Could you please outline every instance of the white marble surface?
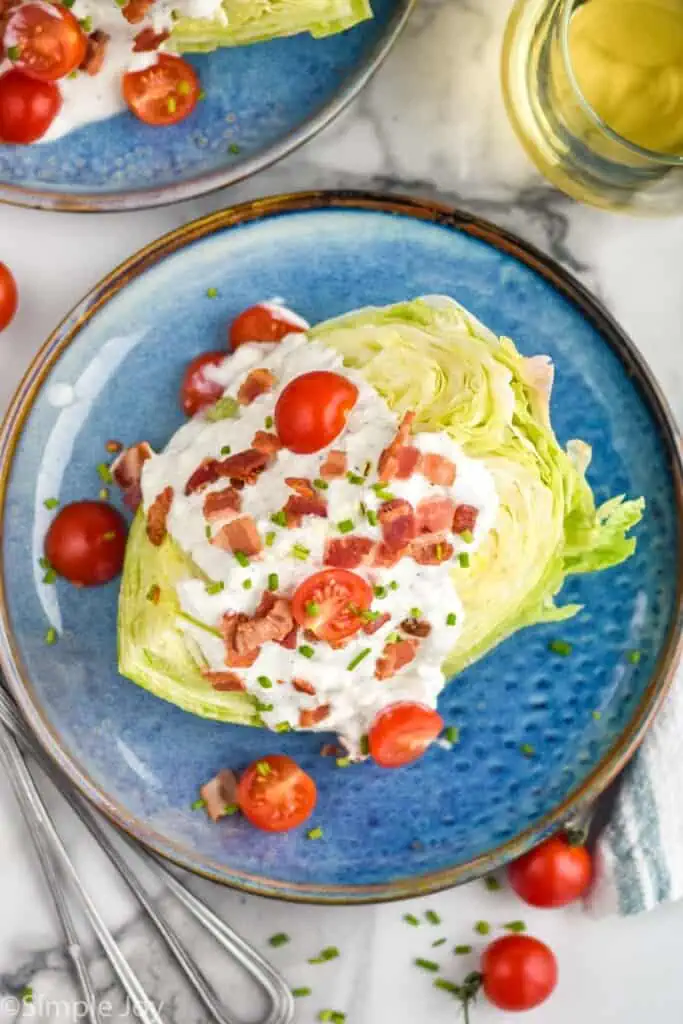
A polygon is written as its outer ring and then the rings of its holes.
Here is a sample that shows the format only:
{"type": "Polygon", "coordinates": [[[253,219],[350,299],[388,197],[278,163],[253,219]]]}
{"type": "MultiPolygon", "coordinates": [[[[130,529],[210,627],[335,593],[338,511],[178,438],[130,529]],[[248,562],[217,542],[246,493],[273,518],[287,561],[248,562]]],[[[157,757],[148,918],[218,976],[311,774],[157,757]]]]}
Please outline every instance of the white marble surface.
{"type": "MultiPolygon", "coordinates": [[[[74,216],[0,208],[0,258],[13,266],[21,292],[21,309],[14,326],[0,337],[0,403],[4,406],[25,366],[55,323],[107,271],[146,242],[200,214],[249,196],[310,187],[355,186],[439,196],[509,226],[555,256],[595,289],[644,351],[679,417],[683,422],[683,288],[681,284],[682,219],[643,223],[579,207],[546,186],[528,164],[505,121],[499,94],[497,69],[501,30],[509,4],[503,0],[422,0],[406,33],[384,68],[349,112],[315,141],[277,167],[232,191],[170,209],[124,215],[74,216]]],[[[411,964],[412,957],[431,954],[430,942],[443,934],[453,943],[471,941],[473,923],[481,917],[497,923],[521,917],[557,950],[562,978],[554,999],[526,1019],[545,1023],[679,1021],[683,995],[679,948],[683,906],[668,906],[637,920],[591,920],[580,911],[527,913],[508,893],[488,893],[481,883],[409,905],[330,909],[282,905],[196,884],[239,930],[263,948],[268,935],[285,929],[294,939],[272,956],[294,985],[310,985],[315,993],[297,1006],[297,1022],[309,1024],[323,1006],[346,1011],[348,1024],[446,1024],[459,1018],[456,1005],[411,964]],[[430,906],[440,911],[444,927],[412,929],[400,921],[404,911],[419,913],[430,906]],[[323,966],[309,967],[305,961],[327,943],[340,947],[341,959],[323,966]]],[[[76,1020],[81,1012],[67,970],[57,930],[22,822],[6,784],[0,782],[0,1020],[76,1020]],[[35,1005],[18,1009],[12,997],[26,985],[33,985],[35,1005]]],[[[205,1020],[140,922],[116,878],[64,806],[55,808],[90,889],[169,1024],[192,1024],[205,1020]]],[[[259,1003],[207,944],[203,962],[247,1019],[255,1020],[259,1003]]],[[[94,965],[103,1000],[118,1006],[109,974],[99,959],[94,965]]],[[[482,1024],[502,1018],[482,1003],[473,1015],[482,1024]]],[[[471,966],[452,962],[454,980],[471,966]]]]}

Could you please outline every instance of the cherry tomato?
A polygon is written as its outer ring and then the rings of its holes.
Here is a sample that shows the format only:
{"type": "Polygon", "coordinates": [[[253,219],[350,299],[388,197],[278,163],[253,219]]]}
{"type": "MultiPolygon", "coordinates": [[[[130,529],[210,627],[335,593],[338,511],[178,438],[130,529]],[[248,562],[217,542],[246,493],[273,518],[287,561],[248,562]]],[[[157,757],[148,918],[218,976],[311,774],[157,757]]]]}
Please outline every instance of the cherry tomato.
{"type": "Polygon", "coordinates": [[[331,443],[344,429],[348,413],[354,406],[358,396],[358,390],[352,382],[339,374],[327,371],[311,371],[292,380],[281,393],[275,408],[275,421],[279,437],[285,447],[298,454],[307,454],[318,451],[331,443]]]}
{"type": "Polygon", "coordinates": [[[558,975],[556,958],[548,946],[536,939],[525,935],[509,935],[496,940],[489,945],[484,952],[481,967],[484,991],[489,1001],[498,1008],[508,1011],[522,1011],[531,1009],[543,1003],[556,987],[558,975]]]}
{"type": "Polygon", "coordinates": [[[86,56],[87,38],[78,21],[67,8],[42,0],[33,0],[19,6],[10,14],[4,33],[5,50],[10,55],[16,69],[37,80],[44,82],[54,82],[79,68],[86,56]]]}
{"type": "Polygon", "coordinates": [[[4,263],[0,262],[0,332],[9,326],[16,312],[18,304],[18,294],[15,280],[10,270],[4,263]]]}
{"type": "Polygon", "coordinates": [[[254,305],[241,313],[233,322],[229,331],[229,344],[233,351],[243,344],[251,342],[278,342],[288,334],[305,332],[305,328],[300,324],[290,320],[277,310],[265,305],[254,305]]]}
{"type": "Polygon", "coordinates": [[[396,768],[413,762],[420,758],[444,728],[444,722],[438,712],[418,703],[407,701],[389,705],[376,716],[368,736],[370,755],[376,763],[385,768],[396,768]]]}
{"type": "Polygon", "coordinates": [[[0,141],[5,143],[26,144],[34,142],[43,136],[62,107],[62,98],[58,87],[53,83],[37,81],[12,68],[0,77],[0,141]]]}
{"type": "Polygon", "coordinates": [[[369,609],[374,593],[366,581],[351,571],[340,568],[331,568],[316,573],[304,580],[297,588],[292,599],[292,614],[299,625],[312,631],[320,640],[332,644],[339,644],[359,630],[364,623],[360,613],[369,609]]]}
{"type": "Polygon", "coordinates": [[[237,790],[237,802],[242,812],[255,827],[272,832],[285,832],[300,825],[309,818],[316,804],[317,794],[316,783],[292,759],[283,755],[268,755],[252,763],[240,777],[237,790]]]}
{"type": "Polygon", "coordinates": [[[156,63],[149,67],[139,71],[127,72],[123,77],[122,88],[125,101],[134,115],[143,122],[155,126],[170,125],[184,120],[194,109],[199,99],[200,85],[196,72],[190,64],[178,57],[160,54],[156,63]]]}
{"type": "Polygon", "coordinates": [[[205,367],[218,365],[226,359],[226,352],[208,352],[199,355],[188,364],[184,374],[181,386],[181,405],[184,413],[189,416],[193,416],[200,410],[215,403],[223,393],[223,387],[219,384],[208,379],[204,373],[205,367]]]}
{"type": "Polygon", "coordinates": [[[86,500],[72,503],[63,507],[52,522],[45,538],[45,554],[50,564],[58,574],[76,585],[89,586],[106,583],[120,573],[123,565],[126,542],[126,524],[119,512],[107,503],[86,500]]]}
{"type": "Polygon", "coordinates": [[[553,836],[508,866],[508,875],[512,888],[524,901],[533,906],[547,908],[564,906],[581,897],[587,891],[592,879],[592,862],[590,853],[583,846],[571,845],[564,836],[553,836]]]}

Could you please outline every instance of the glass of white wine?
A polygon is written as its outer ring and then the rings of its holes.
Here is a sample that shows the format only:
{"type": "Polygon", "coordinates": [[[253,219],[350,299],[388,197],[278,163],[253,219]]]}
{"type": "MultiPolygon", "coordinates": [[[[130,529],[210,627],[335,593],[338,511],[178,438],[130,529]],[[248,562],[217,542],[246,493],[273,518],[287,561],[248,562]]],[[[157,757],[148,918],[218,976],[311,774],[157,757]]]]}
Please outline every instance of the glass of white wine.
{"type": "Polygon", "coordinates": [[[531,159],[551,182],[574,198],[611,210],[647,215],[683,213],[683,0],[516,0],[507,25],[502,55],[502,79],[506,106],[514,128],[531,159]]]}

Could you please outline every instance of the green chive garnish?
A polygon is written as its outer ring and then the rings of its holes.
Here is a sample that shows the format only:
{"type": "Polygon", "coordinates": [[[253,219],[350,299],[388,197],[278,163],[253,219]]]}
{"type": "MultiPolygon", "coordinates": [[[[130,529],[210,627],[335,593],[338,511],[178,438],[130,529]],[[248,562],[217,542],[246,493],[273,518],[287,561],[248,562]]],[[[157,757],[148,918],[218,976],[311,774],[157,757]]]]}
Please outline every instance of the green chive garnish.
{"type": "MultiPolygon", "coordinates": [[[[201,89],[198,96],[199,101],[202,101],[206,99],[206,91],[203,89],[201,89]]],[[[118,3],[121,0],[117,0],[118,3]]]]}
{"type": "Polygon", "coordinates": [[[107,488],[101,488],[98,495],[101,501],[106,501],[109,499],[110,493],[107,488]]]}
{"type": "Polygon", "coordinates": [[[528,743],[520,744],[520,752],[526,757],[533,757],[535,753],[535,749],[532,745],[528,743]]]}
{"type": "Polygon", "coordinates": [[[236,155],[240,153],[240,148],[236,143],[232,143],[229,147],[229,152],[234,155],[236,155]]]}
{"type": "Polygon", "coordinates": [[[422,613],[420,607],[413,607],[410,611],[410,615],[412,618],[419,619],[422,617],[422,613]]]}
{"type": "Polygon", "coordinates": [[[363,485],[365,481],[364,482],[364,477],[349,471],[346,475],[348,482],[355,485],[363,485]]]}
{"type": "Polygon", "coordinates": [[[320,606],[315,602],[311,601],[305,604],[305,612],[307,617],[314,617],[318,615],[320,611],[320,606]]]}
{"type": "Polygon", "coordinates": [[[468,543],[472,543],[473,539],[473,533],[469,530],[465,530],[460,533],[460,537],[464,542],[468,543]]]}
{"type": "Polygon", "coordinates": [[[325,947],[317,957],[308,959],[308,964],[318,964],[326,962],[339,957],[340,953],[337,947],[325,947]]]}
{"type": "Polygon", "coordinates": [[[249,579],[245,579],[242,583],[242,585],[243,589],[248,590],[252,589],[253,584],[251,580],[249,579]]]}
{"type": "Polygon", "coordinates": [[[208,298],[212,299],[218,297],[218,292],[217,288],[213,287],[209,287],[206,293],[208,298]]]}
{"type": "Polygon", "coordinates": [[[314,650],[311,646],[307,645],[303,645],[298,648],[298,652],[303,656],[310,659],[314,656],[314,650]]]}
{"type": "Polygon", "coordinates": [[[371,509],[366,509],[366,516],[368,523],[372,526],[377,526],[378,522],[378,517],[376,512],[371,509]]]}
{"type": "Polygon", "coordinates": [[[439,964],[433,961],[422,958],[417,958],[413,961],[415,965],[427,971],[436,972],[440,969],[439,964]]]}
{"type": "Polygon", "coordinates": [[[454,745],[459,742],[459,728],[456,726],[450,726],[445,729],[444,737],[448,742],[454,745]]]}
{"type": "Polygon", "coordinates": [[[46,632],[44,638],[45,644],[50,646],[55,644],[57,641],[57,633],[55,627],[49,627],[46,632]]]}
{"type": "Polygon", "coordinates": [[[42,580],[43,583],[50,585],[55,583],[57,578],[57,574],[53,568],[49,568],[45,573],[42,580]]]}
{"type": "Polygon", "coordinates": [[[177,103],[176,98],[172,96],[168,97],[166,105],[167,106],[167,110],[169,114],[174,114],[177,109],[177,103]]]}
{"type": "Polygon", "coordinates": [[[289,723],[285,721],[277,723],[275,727],[275,731],[281,733],[289,732],[291,728],[289,723]]]}
{"type": "Polygon", "coordinates": [[[432,910],[425,911],[425,917],[428,922],[434,925],[437,925],[441,923],[441,918],[436,912],[432,910]]]}
{"type": "Polygon", "coordinates": [[[307,987],[300,987],[292,989],[292,996],[295,998],[302,998],[312,995],[312,990],[307,987]]]}
{"type": "Polygon", "coordinates": [[[522,933],[526,931],[526,925],[524,921],[520,920],[514,920],[504,924],[503,927],[506,930],[513,933],[522,933]]]}
{"type": "Polygon", "coordinates": [[[270,520],[277,525],[282,527],[286,527],[287,523],[286,516],[283,510],[279,510],[279,511],[271,515],[270,520]]]}
{"type": "Polygon", "coordinates": [[[368,755],[369,751],[369,740],[367,734],[363,734],[365,735],[361,736],[359,745],[361,754],[368,755]]]}
{"type": "Polygon", "coordinates": [[[338,531],[344,534],[351,532],[354,528],[354,524],[352,520],[348,519],[340,521],[337,525],[338,531]]]}
{"type": "Polygon", "coordinates": [[[488,935],[491,929],[490,925],[487,921],[480,920],[475,923],[474,928],[475,932],[483,936],[488,935]]]}
{"type": "Polygon", "coordinates": [[[273,427],[274,422],[273,417],[269,415],[269,416],[266,417],[264,422],[265,424],[266,429],[269,429],[273,427]]]}
{"type": "Polygon", "coordinates": [[[80,20],[80,24],[84,31],[84,32],[89,33],[92,31],[93,26],[93,22],[92,17],[88,16],[80,20]]]}
{"type": "Polygon", "coordinates": [[[500,891],[502,887],[501,884],[495,876],[491,875],[487,875],[484,879],[484,883],[487,890],[492,892],[495,891],[500,891]]]}
{"type": "Polygon", "coordinates": [[[327,481],[320,478],[316,478],[313,482],[313,486],[318,489],[323,490],[328,489],[329,485],[327,481]]]}
{"type": "Polygon", "coordinates": [[[277,573],[270,573],[268,577],[268,589],[271,591],[277,591],[279,584],[279,577],[277,573]]]}
{"type": "MultiPolygon", "coordinates": [[[[464,568],[468,568],[470,565],[470,558],[469,553],[465,552],[461,552],[458,557],[460,567],[464,568]]],[[[437,555],[438,558],[438,552],[437,555]]]]}
{"type": "Polygon", "coordinates": [[[571,655],[573,647],[569,642],[558,639],[549,641],[548,648],[551,652],[564,657],[571,655]]]}
{"type": "Polygon", "coordinates": [[[33,1004],[33,990],[31,986],[25,986],[22,990],[20,994],[20,999],[26,1004],[33,1004]]]}
{"type": "Polygon", "coordinates": [[[627,653],[627,659],[630,664],[635,665],[639,664],[641,660],[642,654],[640,650],[632,650],[627,653]]]}
{"type": "Polygon", "coordinates": [[[446,620],[446,624],[449,626],[456,626],[457,618],[456,614],[451,612],[447,615],[446,620]]]}
{"type": "Polygon", "coordinates": [[[48,510],[52,510],[59,506],[59,500],[56,498],[49,498],[44,501],[44,507],[48,510]]]}
{"type": "Polygon", "coordinates": [[[420,925],[419,919],[413,914],[408,913],[403,916],[403,920],[410,925],[416,927],[420,925]]]}
{"type": "Polygon", "coordinates": [[[209,524],[205,524],[205,535],[207,539],[211,540],[212,534],[211,527],[209,524]]]}
{"type": "Polygon", "coordinates": [[[269,677],[264,675],[260,675],[257,679],[258,684],[264,689],[268,689],[272,688],[272,682],[269,677]]]}
{"type": "Polygon", "coordinates": [[[397,632],[391,632],[386,639],[386,643],[389,644],[398,643],[401,639],[401,635],[397,632]]]}
{"type": "Polygon", "coordinates": [[[239,808],[237,804],[228,804],[223,809],[223,816],[232,816],[239,812],[239,808]]]}
{"type": "Polygon", "coordinates": [[[380,585],[378,585],[373,587],[374,594],[377,598],[381,599],[387,597],[387,588],[380,585]]]}
{"type": "Polygon", "coordinates": [[[324,1009],[319,1012],[317,1020],[325,1024],[345,1024],[346,1018],[346,1014],[342,1012],[328,1009],[324,1009]]]}
{"type": "Polygon", "coordinates": [[[269,703],[260,702],[257,698],[256,703],[256,710],[260,713],[266,713],[274,711],[274,705],[269,703]]]}
{"type": "Polygon", "coordinates": [[[456,945],[453,951],[455,955],[469,955],[472,951],[472,945],[463,944],[461,945],[456,945]]]}
{"type": "Polygon", "coordinates": [[[109,465],[105,463],[99,463],[97,466],[97,472],[99,476],[105,483],[110,484],[113,482],[113,479],[109,465]]]}
{"type": "Polygon", "coordinates": [[[238,563],[243,567],[249,566],[249,558],[244,552],[240,551],[235,551],[234,556],[238,563]]]}
{"type": "Polygon", "coordinates": [[[273,545],[276,535],[274,531],[268,531],[265,536],[265,544],[269,547],[273,545]]]}
{"type": "Polygon", "coordinates": [[[263,777],[267,777],[273,771],[267,761],[259,761],[256,765],[256,770],[259,775],[263,777]]]}
{"type": "Polygon", "coordinates": [[[353,671],[371,652],[371,648],[365,648],[360,652],[351,660],[347,666],[347,671],[353,671]]]}
{"type": "Polygon", "coordinates": [[[7,58],[11,61],[15,62],[20,59],[21,54],[21,50],[19,46],[15,45],[13,46],[7,47],[6,52],[7,58]]]}
{"type": "Polygon", "coordinates": [[[389,583],[389,588],[393,591],[395,591],[399,589],[399,585],[397,581],[393,580],[389,583]]]}
{"type": "Polygon", "coordinates": [[[50,564],[48,560],[45,556],[40,556],[38,564],[42,569],[46,570],[50,568],[50,564]]]}
{"type": "Polygon", "coordinates": [[[190,806],[191,810],[197,810],[202,809],[206,807],[206,801],[202,798],[197,798],[190,806]]]}
{"type": "Polygon", "coordinates": [[[220,454],[226,456],[231,454],[231,446],[229,445],[224,445],[220,450],[220,454]]]}
{"type": "Polygon", "coordinates": [[[445,939],[447,938],[443,937],[437,940],[436,940],[431,944],[432,948],[437,948],[445,944],[447,940],[445,939]]]}
{"type": "Polygon", "coordinates": [[[339,768],[344,768],[349,767],[351,763],[351,759],[348,757],[340,757],[336,759],[336,766],[339,768]]]}
{"type": "Polygon", "coordinates": [[[310,554],[310,551],[311,550],[300,544],[295,544],[292,549],[292,555],[298,559],[304,561],[307,559],[310,554]]]}
{"type": "Polygon", "coordinates": [[[323,831],[321,827],[314,827],[306,832],[306,837],[311,840],[317,840],[323,838],[323,831]]]}
{"type": "Polygon", "coordinates": [[[290,936],[285,933],[277,933],[273,935],[268,939],[269,945],[274,948],[278,948],[286,944],[290,941],[290,936]]]}
{"type": "Polygon", "coordinates": [[[205,584],[206,593],[212,595],[220,592],[224,590],[225,585],[223,581],[216,581],[205,584]]]}
{"type": "Polygon", "coordinates": [[[176,89],[177,93],[182,96],[186,96],[189,95],[191,87],[189,82],[185,80],[182,80],[177,84],[176,89]]]}
{"type": "Polygon", "coordinates": [[[434,986],[451,994],[460,997],[461,995],[461,987],[455,983],[442,978],[438,978],[433,981],[434,986]]]}
{"type": "Polygon", "coordinates": [[[240,405],[234,397],[230,396],[223,396],[204,412],[205,418],[211,422],[219,422],[225,419],[229,419],[238,418],[240,413],[240,405]]]}

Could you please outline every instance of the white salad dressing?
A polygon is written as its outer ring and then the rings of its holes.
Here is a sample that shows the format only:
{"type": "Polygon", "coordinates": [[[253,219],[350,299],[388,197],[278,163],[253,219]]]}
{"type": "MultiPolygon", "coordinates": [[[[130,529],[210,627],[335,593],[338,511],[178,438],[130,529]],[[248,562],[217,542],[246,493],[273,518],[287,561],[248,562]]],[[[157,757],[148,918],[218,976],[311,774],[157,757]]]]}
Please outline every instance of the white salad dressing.
{"type": "MultiPolygon", "coordinates": [[[[216,630],[225,611],[254,614],[272,573],[278,574],[278,592],[289,596],[302,581],[322,568],[325,541],[342,535],[337,525],[346,519],[354,522],[353,534],[381,540],[380,527],[370,525],[359,506],[377,511],[384,499],[374,493],[379,455],[397,434],[398,418],[359,372],[346,368],[336,351],[294,333],[277,345],[245,344],[210,373],[233,398],[251,368],[266,367],[276,376],[274,389],[240,410],[239,418],[210,422],[200,414],[176,432],[165,451],[145,463],[142,482],[144,508],[148,508],[164,487],[173,486],[174,497],[167,523],[168,532],[213,581],[223,581],[224,590],[209,594],[202,580],[187,580],[177,587],[180,605],[188,616],[216,630]],[[326,449],[306,456],[282,450],[254,485],[243,488],[241,515],[251,515],[262,537],[274,533],[273,542],[243,568],[232,554],[213,546],[207,537],[203,508],[206,493],[226,487],[225,479],[190,497],[184,494],[185,483],[205,457],[221,457],[221,449],[228,444],[233,454],[249,447],[255,431],[267,429],[266,419],[273,416],[278,396],[290,380],[310,370],[335,370],[355,382],[359,395],[342,434],[326,449]],[[329,449],[345,451],[348,471],[362,475],[368,462],[373,466],[362,486],[345,477],[327,481],[328,519],[305,516],[299,529],[276,527],[269,517],[283,507],[292,491],[283,481],[289,476],[317,479],[329,449]],[[296,544],[310,552],[304,562],[291,554],[296,544]]],[[[337,732],[354,755],[379,710],[397,701],[410,700],[434,707],[445,681],[439,666],[455,644],[464,615],[453,576],[468,569],[459,565],[459,552],[475,551],[495,523],[498,507],[494,481],[483,462],[468,457],[446,433],[420,433],[410,440],[419,450],[444,455],[458,467],[453,486],[434,485],[417,471],[408,480],[391,480],[390,492],[415,506],[423,497],[444,495],[480,510],[470,543],[452,533],[453,557],[436,565],[423,566],[406,556],[391,568],[360,567],[353,570],[374,585],[386,588],[386,596],[376,598],[371,609],[391,614],[391,620],[370,636],[360,630],[340,650],[323,643],[298,640],[314,649],[313,658],[267,641],[252,666],[238,670],[249,692],[260,700],[262,720],[272,729],[286,721],[291,728],[299,728],[299,711],[329,704],[329,716],[313,728],[337,732]],[[388,636],[417,608],[432,629],[421,642],[415,659],[390,679],[378,680],[374,672],[388,636]],[[290,683],[296,677],[314,685],[316,696],[299,693],[290,683]],[[368,654],[351,670],[349,665],[368,648],[368,654]],[[259,676],[272,681],[272,687],[262,688],[259,676]],[[446,621],[455,614],[455,626],[446,621]]],[[[211,670],[225,671],[225,651],[221,638],[182,619],[179,624],[196,641],[211,670]]]]}

